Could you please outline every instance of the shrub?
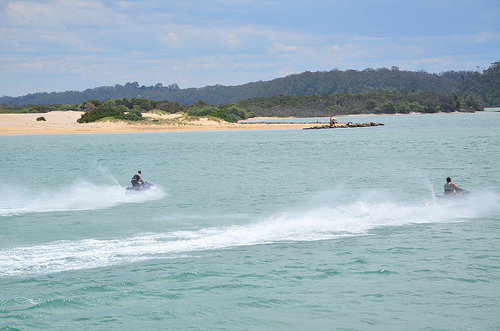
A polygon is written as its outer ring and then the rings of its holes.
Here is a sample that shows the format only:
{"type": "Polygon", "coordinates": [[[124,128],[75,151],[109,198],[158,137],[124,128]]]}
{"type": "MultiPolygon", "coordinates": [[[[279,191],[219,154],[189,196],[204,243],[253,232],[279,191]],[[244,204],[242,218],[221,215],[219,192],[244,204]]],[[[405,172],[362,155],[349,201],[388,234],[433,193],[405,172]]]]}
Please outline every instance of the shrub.
{"type": "Polygon", "coordinates": [[[85,112],[89,112],[97,107],[92,103],[90,102],[86,102],[83,106],[82,110],[85,112]]]}
{"type": "Polygon", "coordinates": [[[138,121],[142,120],[142,113],[140,110],[134,109],[115,118],[120,119],[132,121],[138,121]]]}
{"type": "Polygon", "coordinates": [[[113,108],[101,105],[88,112],[83,114],[77,121],[79,123],[86,123],[95,122],[103,118],[110,117],[118,117],[124,114],[122,109],[118,108],[120,107],[113,108]]]}
{"type": "Polygon", "coordinates": [[[187,115],[191,116],[195,116],[200,117],[209,116],[217,110],[217,108],[209,106],[205,106],[207,107],[199,108],[194,108],[196,107],[191,108],[187,111],[187,115]]]}
{"type": "Polygon", "coordinates": [[[233,105],[229,105],[228,107],[223,107],[218,109],[210,115],[221,119],[222,119],[228,122],[237,122],[240,120],[248,118],[248,116],[244,110],[240,108],[236,107],[233,103],[233,105]]]}
{"type": "Polygon", "coordinates": [[[102,102],[98,100],[92,99],[93,100],[88,100],[87,102],[92,104],[96,107],[100,106],[102,103],[102,102]]]}
{"type": "Polygon", "coordinates": [[[40,121],[46,121],[45,117],[39,117],[35,120],[40,121]]]}

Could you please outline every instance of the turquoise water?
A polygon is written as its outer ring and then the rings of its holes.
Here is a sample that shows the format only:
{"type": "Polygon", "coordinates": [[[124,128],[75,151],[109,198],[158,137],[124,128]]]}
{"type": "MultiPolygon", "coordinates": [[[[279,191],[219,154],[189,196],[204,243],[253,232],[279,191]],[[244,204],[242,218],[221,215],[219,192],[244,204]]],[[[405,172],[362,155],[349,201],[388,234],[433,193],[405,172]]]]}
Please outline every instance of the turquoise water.
{"type": "MultiPolygon", "coordinates": [[[[98,330],[177,329],[213,330],[330,329],[497,330],[500,326],[500,176],[498,172],[500,149],[500,113],[487,113],[376,117],[386,126],[354,129],[196,132],[69,135],[0,136],[2,182],[0,186],[0,329],[98,330]],[[426,206],[441,189],[447,176],[451,176],[457,185],[474,192],[474,200],[467,204],[451,206],[426,206]],[[131,177],[138,170],[158,189],[137,194],[124,194],[131,177]]],[[[372,121],[373,117],[355,117],[356,122],[372,121]]],[[[342,123],[354,118],[339,118],[342,123]]]]}

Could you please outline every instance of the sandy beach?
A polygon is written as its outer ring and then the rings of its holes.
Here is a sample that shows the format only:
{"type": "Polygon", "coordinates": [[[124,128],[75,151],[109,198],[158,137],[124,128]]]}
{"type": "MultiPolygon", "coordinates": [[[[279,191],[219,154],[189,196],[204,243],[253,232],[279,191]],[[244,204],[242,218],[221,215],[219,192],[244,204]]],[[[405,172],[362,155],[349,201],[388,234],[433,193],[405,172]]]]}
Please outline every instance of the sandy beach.
{"type": "Polygon", "coordinates": [[[301,129],[312,126],[306,123],[296,124],[278,123],[274,124],[268,123],[231,123],[204,118],[193,120],[189,120],[182,114],[143,114],[143,117],[150,120],[149,123],[134,123],[122,121],[107,121],[91,123],[77,123],[77,119],[80,118],[83,112],[70,111],[55,111],[47,113],[27,114],[0,114],[0,135],[39,134],[70,134],[99,133],[119,133],[142,132],[197,131],[237,130],[301,129]],[[36,121],[40,117],[44,117],[46,121],[36,121]]]}
{"type": "MultiPolygon", "coordinates": [[[[114,120],[110,121],[101,121],[93,123],[76,123],[84,112],[74,111],[54,111],[48,113],[14,114],[0,114],[0,135],[45,134],[73,134],[96,133],[120,133],[143,132],[165,132],[198,131],[239,130],[256,130],[301,129],[327,124],[327,122],[291,123],[279,120],[285,118],[265,117],[248,118],[247,123],[231,123],[215,118],[190,118],[182,113],[173,114],[143,113],[144,122],[138,123],[114,120]],[[40,117],[44,117],[46,121],[36,121],[40,117]]],[[[342,116],[352,118],[352,122],[356,122],[355,117],[377,117],[382,118],[386,116],[413,116],[424,115],[420,113],[411,113],[409,114],[365,114],[342,116]]],[[[347,123],[338,123],[334,127],[345,127],[347,123]]],[[[453,112],[451,113],[437,113],[440,114],[463,114],[463,112],[453,112]]]]}

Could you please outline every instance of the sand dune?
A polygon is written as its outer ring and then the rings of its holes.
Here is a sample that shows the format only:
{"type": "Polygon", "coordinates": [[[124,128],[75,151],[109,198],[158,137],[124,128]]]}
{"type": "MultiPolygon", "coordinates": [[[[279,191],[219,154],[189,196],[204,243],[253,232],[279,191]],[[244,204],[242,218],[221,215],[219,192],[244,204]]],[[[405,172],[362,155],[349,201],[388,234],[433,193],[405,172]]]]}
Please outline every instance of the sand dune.
{"type": "Polygon", "coordinates": [[[190,131],[200,130],[204,131],[225,130],[247,130],[280,129],[300,129],[308,127],[312,124],[285,124],[281,123],[277,124],[255,123],[250,124],[232,123],[204,118],[194,120],[190,120],[182,114],[143,114],[145,119],[149,119],[148,123],[134,123],[122,121],[109,121],[90,123],[77,123],[77,119],[80,118],[83,112],[70,111],[56,111],[52,112],[39,114],[0,114],[0,135],[37,134],[61,134],[106,133],[149,132],[190,131]],[[44,117],[47,121],[37,121],[37,117],[44,117]]]}

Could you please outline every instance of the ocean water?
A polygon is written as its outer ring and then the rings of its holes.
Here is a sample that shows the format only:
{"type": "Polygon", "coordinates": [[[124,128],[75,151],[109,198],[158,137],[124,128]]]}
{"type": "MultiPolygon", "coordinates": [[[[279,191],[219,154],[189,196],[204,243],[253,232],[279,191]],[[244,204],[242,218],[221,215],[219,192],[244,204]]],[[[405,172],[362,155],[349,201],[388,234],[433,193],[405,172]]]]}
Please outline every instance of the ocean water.
{"type": "MultiPolygon", "coordinates": [[[[496,330],[500,329],[500,113],[481,113],[375,117],[386,126],[367,128],[320,130],[286,130],[109,134],[0,136],[1,163],[0,200],[0,330],[314,330],[402,330],[496,330]],[[446,177],[450,175],[457,185],[473,192],[473,200],[465,204],[426,206],[441,192],[446,177]],[[124,192],[138,169],[157,189],[136,194],[124,192]]],[[[342,121],[371,122],[374,117],[338,119],[342,121]]]]}

